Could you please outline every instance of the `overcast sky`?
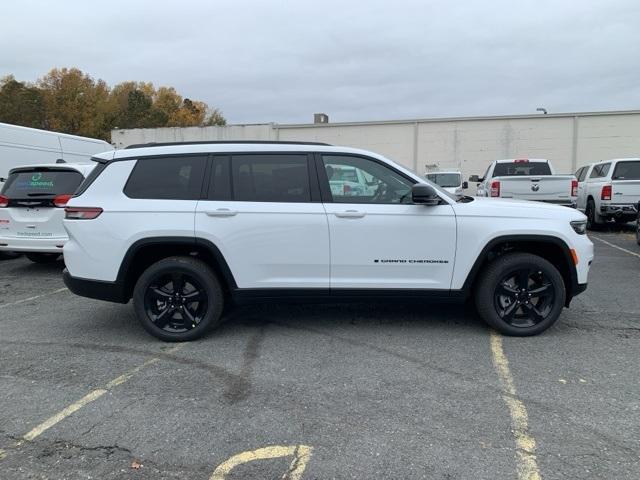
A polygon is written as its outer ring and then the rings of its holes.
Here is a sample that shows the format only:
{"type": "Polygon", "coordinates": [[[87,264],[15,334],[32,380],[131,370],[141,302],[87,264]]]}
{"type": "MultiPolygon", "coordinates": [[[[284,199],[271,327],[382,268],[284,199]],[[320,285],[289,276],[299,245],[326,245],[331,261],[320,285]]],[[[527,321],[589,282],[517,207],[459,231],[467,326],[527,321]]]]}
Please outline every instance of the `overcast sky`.
{"type": "Polygon", "coordinates": [[[478,115],[535,113],[536,107],[545,107],[551,112],[640,109],[640,0],[509,1],[300,0],[278,1],[162,1],[23,1],[3,2],[0,35],[0,75],[13,74],[18,80],[34,81],[53,67],[76,67],[112,85],[125,80],[151,81],[157,86],[174,86],[182,96],[198,99],[220,108],[231,123],[309,123],[314,112],[326,112],[332,121],[354,121],[478,115]]]}

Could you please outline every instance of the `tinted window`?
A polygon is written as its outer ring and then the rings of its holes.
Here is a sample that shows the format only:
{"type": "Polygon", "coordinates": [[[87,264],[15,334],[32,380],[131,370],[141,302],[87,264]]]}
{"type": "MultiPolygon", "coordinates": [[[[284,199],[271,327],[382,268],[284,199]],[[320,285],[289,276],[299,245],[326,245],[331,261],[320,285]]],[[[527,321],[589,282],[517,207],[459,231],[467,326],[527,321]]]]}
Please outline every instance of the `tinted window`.
{"type": "Polygon", "coordinates": [[[211,172],[208,190],[208,199],[213,200],[231,200],[231,194],[230,160],[229,157],[214,157],[212,161],[211,172]]]}
{"type": "Polygon", "coordinates": [[[306,155],[270,154],[262,154],[258,155],[237,155],[232,157],[233,200],[244,201],[269,202],[310,202],[308,159],[306,155]]]}
{"type": "Polygon", "coordinates": [[[505,163],[497,163],[493,173],[493,177],[504,176],[534,176],[551,175],[550,165],[546,162],[507,162],[505,163]]]}
{"type": "Polygon", "coordinates": [[[584,174],[586,170],[586,167],[582,167],[576,171],[574,175],[580,183],[584,177],[584,174]]]}
{"type": "Polygon", "coordinates": [[[610,163],[605,163],[607,164],[603,164],[595,166],[590,176],[590,178],[598,178],[607,176],[609,170],[611,165],[610,163]]]}
{"type": "Polygon", "coordinates": [[[442,187],[449,187],[447,188],[457,187],[461,185],[461,175],[457,173],[431,173],[427,174],[426,178],[432,182],[442,187]]]}
{"type": "Polygon", "coordinates": [[[146,199],[161,199],[194,200],[199,198],[201,190],[205,167],[206,157],[192,156],[181,157],[173,156],[172,157],[148,158],[138,160],[124,189],[124,193],[131,198],[146,199]]]}
{"type": "Polygon", "coordinates": [[[45,198],[50,198],[62,194],[73,194],[83,180],[83,175],[74,170],[33,169],[18,171],[10,174],[2,189],[2,194],[14,199],[34,198],[38,197],[45,198]]]}
{"type": "Polygon", "coordinates": [[[333,202],[342,203],[374,203],[378,204],[401,203],[407,204],[411,202],[411,190],[413,182],[386,166],[367,158],[350,156],[323,155],[323,161],[328,180],[333,202]],[[347,178],[343,175],[343,171],[351,171],[356,173],[347,178]]]}
{"type": "Polygon", "coordinates": [[[612,180],[640,180],[640,161],[626,161],[624,162],[618,162],[613,173],[612,180]]]}

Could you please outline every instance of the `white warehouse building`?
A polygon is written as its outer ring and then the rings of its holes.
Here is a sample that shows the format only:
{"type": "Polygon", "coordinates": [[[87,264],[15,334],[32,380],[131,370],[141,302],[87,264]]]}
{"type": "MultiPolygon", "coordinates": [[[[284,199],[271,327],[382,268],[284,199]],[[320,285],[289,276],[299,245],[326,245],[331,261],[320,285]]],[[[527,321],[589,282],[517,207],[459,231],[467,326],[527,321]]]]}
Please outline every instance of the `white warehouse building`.
{"type": "Polygon", "coordinates": [[[640,110],[616,111],[424,119],[356,122],[300,124],[254,124],[202,127],[112,130],[112,144],[119,149],[133,144],[192,141],[231,140],[312,141],[361,148],[377,152],[422,174],[427,170],[446,169],[460,169],[465,176],[473,174],[482,175],[491,161],[504,158],[546,158],[552,161],[558,173],[573,173],[579,167],[588,163],[609,158],[640,156],[640,110]]]}

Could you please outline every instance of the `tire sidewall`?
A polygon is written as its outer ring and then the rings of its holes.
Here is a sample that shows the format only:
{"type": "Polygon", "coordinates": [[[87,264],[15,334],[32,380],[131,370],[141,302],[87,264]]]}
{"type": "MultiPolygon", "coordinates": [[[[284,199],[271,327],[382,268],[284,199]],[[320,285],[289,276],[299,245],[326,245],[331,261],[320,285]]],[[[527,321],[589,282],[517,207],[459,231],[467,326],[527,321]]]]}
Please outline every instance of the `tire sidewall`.
{"type": "Polygon", "coordinates": [[[195,340],[203,336],[209,330],[218,324],[224,307],[224,299],[220,285],[214,273],[201,261],[186,257],[172,257],[158,262],[147,268],[139,278],[134,288],[133,297],[134,308],[138,319],[147,332],[163,341],[176,342],[195,340]],[[145,295],[148,287],[157,277],[172,272],[184,273],[194,277],[201,285],[207,297],[207,312],[199,324],[194,328],[188,331],[180,333],[171,333],[158,328],[147,315],[145,305],[145,295]]]}
{"type": "Polygon", "coordinates": [[[564,307],[566,296],[565,285],[561,274],[552,264],[543,258],[531,254],[519,253],[511,253],[498,258],[488,266],[476,292],[476,306],[479,314],[488,324],[503,334],[513,336],[526,336],[535,335],[547,329],[556,322],[564,307]],[[511,271],[524,267],[528,267],[540,270],[551,283],[555,293],[554,304],[550,313],[543,321],[530,327],[517,327],[510,325],[500,318],[496,309],[494,301],[495,289],[500,281],[511,271]]]}

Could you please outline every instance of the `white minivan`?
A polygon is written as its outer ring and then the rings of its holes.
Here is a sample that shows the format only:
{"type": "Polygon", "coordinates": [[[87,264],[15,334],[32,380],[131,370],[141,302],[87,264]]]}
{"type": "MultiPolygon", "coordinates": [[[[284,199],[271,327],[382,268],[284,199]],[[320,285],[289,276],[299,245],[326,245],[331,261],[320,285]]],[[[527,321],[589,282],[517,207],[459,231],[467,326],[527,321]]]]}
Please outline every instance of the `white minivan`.
{"type": "Polygon", "coordinates": [[[94,168],[96,164],[72,164],[46,164],[18,167],[11,170],[6,181],[0,190],[0,252],[15,252],[24,253],[27,258],[36,263],[46,263],[58,260],[68,238],[62,223],[65,206],[76,190],[94,168]]]}

